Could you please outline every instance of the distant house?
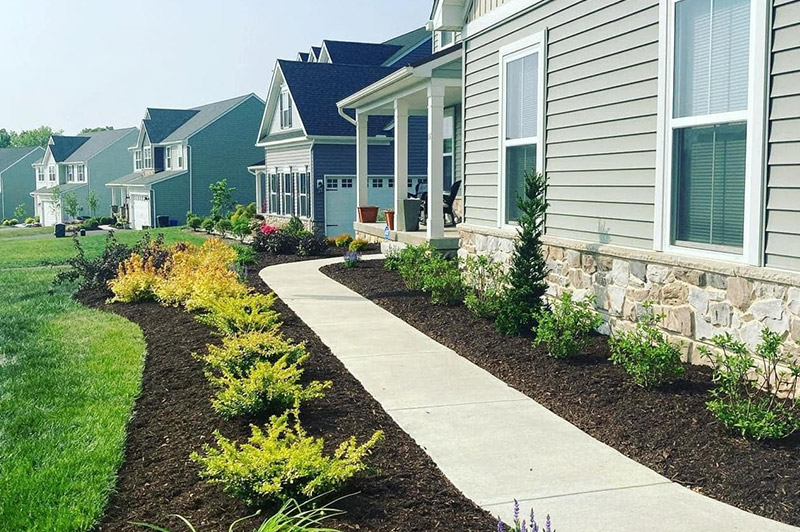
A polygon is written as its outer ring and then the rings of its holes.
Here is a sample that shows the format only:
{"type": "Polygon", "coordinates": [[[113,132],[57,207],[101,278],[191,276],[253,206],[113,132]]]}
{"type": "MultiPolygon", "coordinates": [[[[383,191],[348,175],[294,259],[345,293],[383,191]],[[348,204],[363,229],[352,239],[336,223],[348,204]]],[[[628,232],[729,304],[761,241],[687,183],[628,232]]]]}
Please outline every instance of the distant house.
{"type": "Polygon", "coordinates": [[[255,202],[255,187],[248,167],[262,152],[253,146],[252,131],[257,128],[264,110],[264,102],[253,93],[189,109],[147,109],[138,139],[130,144],[126,174],[107,184],[120,216],[134,228],[156,227],[158,216],[167,216],[172,223],[184,224],[188,210],[202,217],[210,214],[211,192],[208,186],[226,178],[228,185],[235,188],[234,201],[243,204],[255,202]]]}
{"type": "MultiPolygon", "coordinates": [[[[257,182],[258,211],[272,223],[281,224],[294,215],[299,216],[310,229],[329,236],[352,232],[356,213],[356,132],[353,116],[340,112],[335,102],[407,65],[432,54],[430,34],[422,28],[383,43],[363,43],[326,40],[319,46],[298,54],[296,61],[279,60],[274,70],[256,145],[263,149],[261,161],[249,167],[257,182]]],[[[369,144],[368,163],[372,204],[385,209],[394,206],[393,112],[372,120],[368,130],[369,144]]],[[[411,137],[418,147],[408,161],[410,187],[426,181],[425,117],[414,117],[410,120],[411,137]]]]}
{"type": "Polygon", "coordinates": [[[35,183],[36,189],[30,193],[33,199],[36,214],[40,217],[42,225],[49,226],[65,220],[63,201],[59,201],[59,196],[74,193],[78,200],[79,211],[77,216],[106,215],[110,214],[112,205],[110,191],[104,186],[109,182],[129,172],[129,157],[127,149],[138,135],[138,128],[127,128],[72,136],[55,135],[51,137],[42,159],[34,164],[35,183]],[[90,211],[89,198],[92,192],[97,199],[97,208],[95,213],[90,211]]]}
{"type": "MultiPolygon", "coordinates": [[[[15,211],[19,205],[23,205],[25,209],[25,218],[35,216],[34,205],[30,192],[34,181],[31,165],[41,159],[45,149],[39,147],[24,147],[22,148],[6,148],[0,149],[0,220],[13,218],[15,211]]],[[[18,221],[24,222],[24,218],[18,221]]]]}

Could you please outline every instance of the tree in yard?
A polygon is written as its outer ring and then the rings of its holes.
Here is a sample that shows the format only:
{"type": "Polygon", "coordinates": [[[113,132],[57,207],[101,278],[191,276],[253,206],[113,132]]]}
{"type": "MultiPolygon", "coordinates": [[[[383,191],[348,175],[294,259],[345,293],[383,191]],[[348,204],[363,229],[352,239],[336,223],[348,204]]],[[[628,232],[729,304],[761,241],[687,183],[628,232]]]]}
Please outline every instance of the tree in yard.
{"type": "Polygon", "coordinates": [[[534,314],[545,304],[543,299],[547,289],[546,277],[548,273],[541,241],[544,230],[545,214],[549,205],[546,198],[547,180],[545,175],[526,171],[524,195],[517,195],[517,204],[521,214],[519,218],[520,234],[514,246],[509,274],[509,280],[495,324],[498,331],[504,334],[517,334],[531,330],[534,325],[534,314]]]}
{"type": "Polygon", "coordinates": [[[211,216],[216,219],[220,219],[227,218],[229,212],[234,208],[233,193],[236,187],[228,187],[227,183],[227,179],[223,179],[218,182],[210,185],[209,187],[212,193],[211,208],[211,216]]]}
{"type": "Polygon", "coordinates": [[[79,205],[77,195],[73,192],[69,192],[62,195],[64,211],[71,219],[75,219],[77,217],[79,210],[79,205]]]}
{"type": "Polygon", "coordinates": [[[89,210],[92,218],[96,218],[97,208],[98,210],[99,199],[97,195],[94,191],[90,191],[88,195],[87,201],[89,210]]]}
{"type": "Polygon", "coordinates": [[[14,212],[14,216],[17,220],[22,221],[26,218],[27,218],[27,213],[26,208],[24,204],[21,204],[16,207],[14,212]]]}
{"type": "Polygon", "coordinates": [[[6,148],[11,147],[13,138],[15,134],[13,131],[9,132],[5,129],[0,129],[0,148],[6,148]]]}
{"type": "Polygon", "coordinates": [[[51,136],[54,135],[59,135],[63,133],[63,130],[53,131],[51,127],[47,126],[41,126],[35,129],[22,131],[18,134],[11,133],[12,141],[12,145],[15,147],[36,147],[34,146],[46,147],[51,136]]]}
{"type": "Polygon", "coordinates": [[[79,134],[93,133],[98,132],[115,130],[113,126],[104,126],[106,127],[84,128],[82,129],[79,134]]]}

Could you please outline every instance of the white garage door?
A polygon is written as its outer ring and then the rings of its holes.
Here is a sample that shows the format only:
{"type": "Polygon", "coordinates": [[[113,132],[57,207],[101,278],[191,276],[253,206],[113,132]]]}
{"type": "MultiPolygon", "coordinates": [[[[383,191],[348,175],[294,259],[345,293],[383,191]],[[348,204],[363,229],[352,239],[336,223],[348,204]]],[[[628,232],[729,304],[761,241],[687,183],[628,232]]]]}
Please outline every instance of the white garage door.
{"type": "Polygon", "coordinates": [[[150,198],[149,194],[141,193],[131,193],[130,197],[131,205],[131,220],[130,222],[133,229],[140,230],[146,227],[151,227],[152,223],[151,219],[150,202],[150,198]]]}
{"type": "Polygon", "coordinates": [[[54,202],[50,201],[43,200],[41,204],[40,219],[42,225],[46,227],[53,226],[61,221],[57,215],[54,202]]]}
{"type": "MultiPolygon", "coordinates": [[[[335,236],[345,233],[354,234],[353,225],[356,218],[356,176],[326,176],[325,211],[326,236],[335,236]]],[[[368,181],[368,196],[370,205],[377,205],[382,210],[393,207],[394,201],[394,178],[386,176],[382,177],[370,177],[368,181]]]]}

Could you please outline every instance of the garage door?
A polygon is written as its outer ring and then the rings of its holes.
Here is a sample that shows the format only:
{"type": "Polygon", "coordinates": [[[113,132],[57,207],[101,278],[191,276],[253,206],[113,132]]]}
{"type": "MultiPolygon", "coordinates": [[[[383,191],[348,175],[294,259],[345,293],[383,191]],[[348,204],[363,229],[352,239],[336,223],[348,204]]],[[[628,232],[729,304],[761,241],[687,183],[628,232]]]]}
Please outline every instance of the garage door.
{"type": "Polygon", "coordinates": [[[41,204],[41,209],[40,214],[41,220],[41,224],[46,227],[53,226],[61,221],[57,215],[54,202],[50,201],[43,200],[41,204]]]}
{"type": "MultiPolygon", "coordinates": [[[[345,233],[354,234],[353,225],[356,215],[356,191],[355,186],[356,180],[355,176],[335,176],[326,178],[325,209],[326,236],[335,236],[345,233]]],[[[370,177],[368,181],[368,195],[370,204],[379,206],[381,210],[392,207],[394,203],[394,179],[390,177],[370,177]]]]}
{"type": "Polygon", "coordinates": [[[149,194],[139,193],[133,193],[130,195],[131,207],[131,220],[130,222],[133,229],[140,230],[146,227],[151,227],[152,224],[150,210],[150,198],[149,194]]]}

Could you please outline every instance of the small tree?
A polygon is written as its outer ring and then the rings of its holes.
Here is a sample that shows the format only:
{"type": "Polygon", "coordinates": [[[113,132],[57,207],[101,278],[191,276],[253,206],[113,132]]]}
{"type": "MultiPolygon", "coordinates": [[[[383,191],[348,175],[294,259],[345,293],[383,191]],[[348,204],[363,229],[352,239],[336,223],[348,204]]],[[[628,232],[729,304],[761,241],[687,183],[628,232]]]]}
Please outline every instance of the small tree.
{"type": "Polygon", "coordinates": [[[517,204],[521,213],[519,223],[521,229],[519,238],[515,243],[509,274],[508,285],[495,323],[498,331],[504,334],[518,334],[524,331],[530,331],[534,325],[534,314],[540,310],[544,303],[543,298],[547,289],[546,277],[548,273],[541,243],[544,230],[545,213],[549,205],[546,199],[547,179],[545,175],[526,171],[525,178],[524,196],[517,195],[517,204]]]}
{"type": "Polygon", "coordinates": [[[77,216],[79,211],[79,207],[77,195],[73,192],[70,192],[62,195],[64,211],[70,218],[75,219],[77,216]]]}
{"type": "Polygon", "coordinates": [[[27,216],[27,212],[26,208],[24,204],[20,204],[15,208],[14,213],[14,217],[19,220],[23,220],[28,217],[27,216]]]}
{"type": "Polygon", "coordinates": [[[97,208],[98,210],[99,199],[97,195],[94,191],[90,191],[88,195],[87,201],[89,210],[92,218],[96,218],[97,208]]]}
{"type": "Polygon", "coordinates": [[[233,195],[236,187],[228,187],[226,178],[209,186],[212,193],[211,208],[211,216],[217,219],[227,218],[230,211],[234,208],[233,195]]]}

